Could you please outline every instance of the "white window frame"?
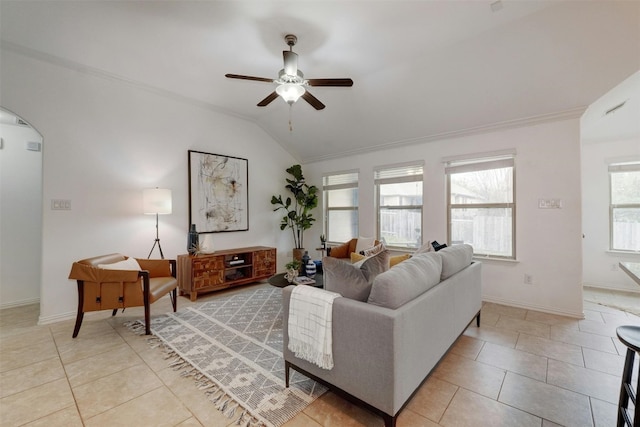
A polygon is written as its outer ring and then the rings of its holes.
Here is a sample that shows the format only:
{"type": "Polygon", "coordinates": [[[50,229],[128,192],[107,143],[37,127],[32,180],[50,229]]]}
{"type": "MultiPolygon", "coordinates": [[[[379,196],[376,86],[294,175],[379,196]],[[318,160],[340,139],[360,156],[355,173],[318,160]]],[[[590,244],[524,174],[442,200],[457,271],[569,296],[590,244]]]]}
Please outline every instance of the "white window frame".
{"type": "MultiPolygon", "coordinates": [[[[358,205],[356,204],[351,207],[330,207],[328,201],[328,192],[333,190],[352,189],[359,191],[359,170],[354,170],[328,173],[323,175],[323,233],[325,234],[328,243],[343,243],[331,239],[329,232],[329,225],[330,217],[329,213],[332,211],[351,211],[355,213],[355,217],[358,218],[358,205]],[[338,182],[333,184],[327,184],[333,178],[339,177],[345,175],[341,179],[337,179],[338,182]]],[[[356,221],[356,235],[351,237],[358,237],[359,221],[356,221]]]]}
{"type": "MultiPolygon", "coordinates": [[[[381,234],[381,209],[400,210],[419,210],[420,214],[420,241],[416,243],[419,248],[422,244],[422,235],[424,219],[423,205],[424,203],[424,161],[416,162],[406,163],[376,167],[374,170],[375,199],[376,213],[376,240],[383,241],[381,234]],[[387,184],[398,184],[407,182],[420,182],[422,185],[422,204],[418,205],[390,205],[380,206],[380,186],[387,184]]],[[[385,242],[386,247],[392,249],[400,251],[407,251],[416,249],[399,246],[394,246],[385,242]]]]}
{"type": "Polygon", "coordinates": [[[480,256],[488,258],[516,260],[516,179],[515,154],[502,154],[492,153],[485,156],[478,155],[471,158],[445,161],[446,188],[447,210],[447,240],[451,243],[452,225],[452,209],[490,209],[495,208],[511,210],[511,254],[507,256],[483,253],[474,248],[474,256],[480,256]],[[452,203],[451,198],[451,175],[457,173],[470,172],[504,168],[507,167],[512,167],[512,202],[484,203],[452,203]]]}
{"type": "Polygon", "coordinates": [[[614,248],[614,209],[640,209],[640,203],[635,203],[613,204],[613,183],[612,174],[623,172],[640,172],[640,162],[629,162],[627,163],[621,163],[611,164],[608,166],[609,178],[609,249],[612,251],[621,252],[636,253],[640,252],[640,250],[633,250],[618,248],[614,248]]]}

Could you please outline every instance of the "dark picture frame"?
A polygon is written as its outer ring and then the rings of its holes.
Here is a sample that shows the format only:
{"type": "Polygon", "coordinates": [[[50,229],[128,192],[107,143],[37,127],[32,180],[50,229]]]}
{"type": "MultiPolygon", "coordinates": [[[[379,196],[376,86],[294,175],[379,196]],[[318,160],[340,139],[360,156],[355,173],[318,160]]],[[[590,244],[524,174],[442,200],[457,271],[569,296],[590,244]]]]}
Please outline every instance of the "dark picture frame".
{"type": "Polygon", "coordinates": [[[207,233],[241,231],[247,231],[249,227],[248,172],[248,160],[243,158],[203,152],[188,149],[189,201],[189,224],[195,224],[198,233],[207,233]]]}

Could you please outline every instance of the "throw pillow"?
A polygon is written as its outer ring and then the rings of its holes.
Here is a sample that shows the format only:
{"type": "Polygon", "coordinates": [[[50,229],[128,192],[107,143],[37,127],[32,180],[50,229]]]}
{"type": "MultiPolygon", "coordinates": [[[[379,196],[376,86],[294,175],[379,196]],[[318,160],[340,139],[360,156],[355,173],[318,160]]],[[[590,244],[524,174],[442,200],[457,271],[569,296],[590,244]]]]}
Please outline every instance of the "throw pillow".
{"type": "Polygon", "coordinates": [[[375,245],[375,238],[373,237],[363,237],[359,236],[357,240],[355,252],[360,253],[364,250],[370,248],[375,245]]]}
{"type": "Polygon", "coordinates": [[[133,258],[128,258],[128,259],[114,263],[106,264],[98,264],[98,268],[113,270],[129,270],[134,271],[132,270],[140,271],[141,268],[137,261],[133,258]]]}
{"type": "Polygon", "coordinates": [[[367,256],[352,252],[350,255],[350,260],[352,264],[356,263],[365,259],[367,256]]]}
{"type": "Polygon", "coordinates": [[[390,267],[392,267],[398,264],[403,261],[407,260],[411,258],[411,254],[401,254],[403,255],[392,256],[390,259],[390,267]]]}
{"type": "Polygon", "coordinates": [[[373,256],[366,258],[355,264],[350,264],[342,260],[330,257],[326,257],[323,261],[324,281],[324,289],[339,293],[344,297],[361,301],[367,301],[373,280],[381,273],[385,271],[389,268],[389,256],[387,250],[373,256]]]}
{"type": "Polygon", "coordinates": [[[414,252],[414,255],[418,255],[417,254],[430,252],[434,250],[432,246],[430,241],[429,241],[423,245],[414,252]]]}
{"type": "Polygon", "coordinates": [[[386,249],[383,242],[379,243],[379,244],[363,250],[364,251],[358,252],[361,254],[365,256],[369,256],[374,255],[381,252],[386,249]]]}
{"type": "Polygon", "coordinates": [[[442,261],[440,255],[434,252],[432,253],[420,254],[412,258],[377,276],[373,282],[371,290],[367,301],[372,304],[393,309],[397,308],[419,296],[440,282],[440,278],[442,267],[442,261]]]}

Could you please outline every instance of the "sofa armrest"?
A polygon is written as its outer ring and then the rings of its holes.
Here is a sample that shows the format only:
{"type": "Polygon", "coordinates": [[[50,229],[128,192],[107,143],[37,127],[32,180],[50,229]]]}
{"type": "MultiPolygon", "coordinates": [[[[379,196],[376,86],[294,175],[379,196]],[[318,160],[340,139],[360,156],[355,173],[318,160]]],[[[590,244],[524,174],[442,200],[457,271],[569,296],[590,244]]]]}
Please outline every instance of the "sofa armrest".
{"type": "Polygon", "coordinates": [[[291,293],[295,286],[288,286],[283,289],[283,352],[285,360],[350,394],[366,402],[391,414],[394,391],[394,370],[388,368],[394,366],[395,350],[398,346],[394,344],[398,326],[396,321],[397,311],[342,297],[336,298],[333,303],[333,349],[334,369],[326,370],[295,356],[288,348],[288,324],[289,304],[291,293]]]}
{"type": "Polygon", "coordinates": [[[136,260],[139,264],[142,270],[145,270],[149,272],[149,278],[160,277],[169,277],[171,276],[176,277],[176,260],[158,259],[142,259],[136,258],[136,260]]]}

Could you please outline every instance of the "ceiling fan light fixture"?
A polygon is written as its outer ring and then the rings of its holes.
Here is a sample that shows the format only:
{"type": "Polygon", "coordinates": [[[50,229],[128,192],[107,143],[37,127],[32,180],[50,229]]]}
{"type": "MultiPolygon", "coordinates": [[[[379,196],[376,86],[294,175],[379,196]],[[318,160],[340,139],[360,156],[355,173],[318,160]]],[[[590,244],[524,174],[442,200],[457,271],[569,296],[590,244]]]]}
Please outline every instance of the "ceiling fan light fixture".
{"type": "Polygon", "coordinates": [[[296,102],[305,92],[305,88],[300,85],[292,83],[285,83],[280,85],[276,89],[276,93],[284,99],[288,104],[292,104],[296,102]]]}

